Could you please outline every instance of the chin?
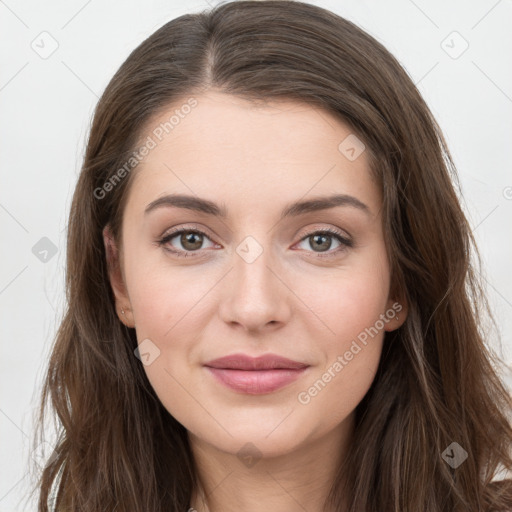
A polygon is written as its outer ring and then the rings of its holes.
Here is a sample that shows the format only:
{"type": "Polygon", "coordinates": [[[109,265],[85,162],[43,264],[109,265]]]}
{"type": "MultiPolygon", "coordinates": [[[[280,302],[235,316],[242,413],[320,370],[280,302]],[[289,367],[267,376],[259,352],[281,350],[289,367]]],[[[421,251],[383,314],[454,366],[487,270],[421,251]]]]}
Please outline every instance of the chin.
{"type": "Polygon", "coordinates": [[[200,441],[215,447],[219,450],[237,456],[242,459],[246,456],[252,456],[256,458],[269,458],[282,456],[294,451],[309,437],[306,432],[297,432],[297,429],[290,429],[291,424],[284,425],[289,419],[279,425],[279,422],[252,424],[239,423],[236,428],[232,425],[228,430],[229,434],[221,428],[214,431],[200,431],[193,434],[200,441]]]}

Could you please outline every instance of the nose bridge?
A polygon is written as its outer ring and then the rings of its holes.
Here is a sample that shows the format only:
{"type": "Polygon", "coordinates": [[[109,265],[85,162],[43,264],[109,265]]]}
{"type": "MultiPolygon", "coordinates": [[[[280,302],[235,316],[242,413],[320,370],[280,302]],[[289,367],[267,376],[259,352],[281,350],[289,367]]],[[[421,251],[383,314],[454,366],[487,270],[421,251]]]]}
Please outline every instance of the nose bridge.
{"type": "Polygon", "coordinates": [[[248,235],[237,245],[233,259],[235,288],[239,291],[242,290],[247,294],[254,296],[260,294],[267,295],[266,300],[270,299],[277,292],[276,287],[276,278],[273,269],[276,260],[272,252],[270,237],[265,235],[248,235]]]}
{"type": "Polygon", "coordinates": [[[237,245],[233,254],[233,269],[230,273],[230,284],[226,290],[227,295],[222,298],[221,311],[225,321],[241,323],[248,329],[256,329],[272,322],[281,322],[285,321],[289,313],[288,295],[286,286],[283,282],[283,278],[278,278],[277,259],[273,253],[271,247],[270,236],[264,235],[248,235],[237,245]]]}

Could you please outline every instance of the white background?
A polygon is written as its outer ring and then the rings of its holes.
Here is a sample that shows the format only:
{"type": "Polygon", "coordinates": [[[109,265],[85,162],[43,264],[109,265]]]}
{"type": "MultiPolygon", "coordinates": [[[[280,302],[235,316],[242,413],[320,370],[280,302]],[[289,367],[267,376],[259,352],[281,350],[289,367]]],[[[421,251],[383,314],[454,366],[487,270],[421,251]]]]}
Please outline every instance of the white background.
{"type": "MultiPolygon", "coordinates": [[[[163,24],[179,15],[208,8],[208,3],[176,1],[122,1],[74,0],[49,2],[0,0],[0,133],[1,161],[0,215],[2,258],[0,273],[1,348],[0,371],[0,512],[34,510],[36,505],[23,502],[30,480],[27,470],[34,409],[38,404],[42,375],[63,308],[63,286],[66,219],[94,107],[105,86],[132,49],[163,24]],[[40,42],[44,30],[59,43],[55,53],[43,60],[30,46],[40,42]],[[57,253],[44,264],[31,252],[34,245],[45,236],[57,247],[57,253]]],[[[510,0],[453,1],[399,0],[312,1],[352,20],[379,40],[398,58],[419,88],[441,126],[459,170],[467,214],[482,252],[489,294],[502,336],[502,346],[490,340],[508,364],[512,362],[512,171],[512,71],[509,58],[512,53],[512,4],[510,0]],[[456,30],[470,45],[458,58],[450,57],[462,49],[463,40],[451,33],[456,30]]]]}

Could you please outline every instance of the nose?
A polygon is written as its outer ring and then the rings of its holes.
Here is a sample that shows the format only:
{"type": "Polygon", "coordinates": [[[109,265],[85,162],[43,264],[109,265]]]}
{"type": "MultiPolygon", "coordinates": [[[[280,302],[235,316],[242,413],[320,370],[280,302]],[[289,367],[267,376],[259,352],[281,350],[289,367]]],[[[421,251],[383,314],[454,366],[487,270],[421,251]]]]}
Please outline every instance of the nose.
{"type": "Polygon", "coordinates": [[[274,330],[287,323],[291,315],[291,301],[294,296],[282,268],[272,256],[271,251],[265,249],[253,239],[249,238],[245,246],[243,241],[233,254],[232,263],[232,269],[226,277],[226,281],[223,287],[219,309],[222,320],[226,323],[252,333],[274,330]]]}

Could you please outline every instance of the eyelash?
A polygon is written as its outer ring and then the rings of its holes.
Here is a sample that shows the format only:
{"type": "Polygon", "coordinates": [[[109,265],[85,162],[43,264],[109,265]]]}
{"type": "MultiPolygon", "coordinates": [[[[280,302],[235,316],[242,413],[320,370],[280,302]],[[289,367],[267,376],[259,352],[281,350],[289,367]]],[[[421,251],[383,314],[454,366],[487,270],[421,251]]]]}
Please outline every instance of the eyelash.
{"type": "MultiPolygon", "coordinates": [[[[327,229],[313,231],[305,235],[300,241],[300,242],[314,235],[329,235],[337,239],[341,245],[337,249],[330,251],[325,254],[317,253],[317,257],[322,258],[331,258],[337,255],[341,252],[353,247],[354,245],[353,241],[346,237],[340,232],[331,228],[325,228],[327,229]]],[[[197,229],[185,228],[181,228],[165,235],[156,241],[158,246],[163,246],[178,235],[185,233],[191,233],[201,235],[211,239],[205,232],[197,229]]],[[[166,248],[164,249],[179,257],[198,257],[194,253],[200,251],[185,251],[166,248]]]]}

